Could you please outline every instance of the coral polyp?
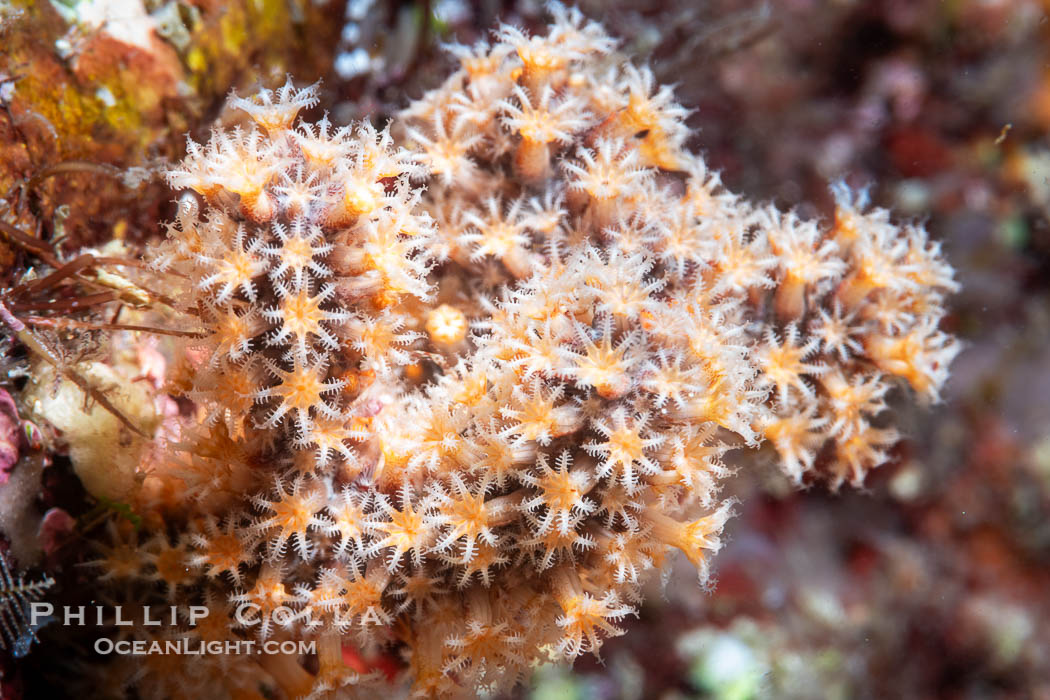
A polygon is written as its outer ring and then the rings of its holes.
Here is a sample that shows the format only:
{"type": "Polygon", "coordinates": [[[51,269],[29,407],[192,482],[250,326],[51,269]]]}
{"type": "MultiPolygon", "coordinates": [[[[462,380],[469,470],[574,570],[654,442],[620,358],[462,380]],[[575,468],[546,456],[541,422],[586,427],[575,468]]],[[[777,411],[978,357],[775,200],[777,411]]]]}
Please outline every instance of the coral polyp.
{"type": "MultiPolygon", "coordinates": [[[[935,401],[958,345],[938,327],[945,296],[956,288],[950,267],[917,224],[900,225],[840,184],[834,222],[813,221],[729,193],[698,155],[687,150],[686,111],[646,68],[631,64],[600,25],[557,5],[545,36],[503,27],[492,44],[454,48],[461,66],[440,86],[406,107],[388,129],[303,121],[298,114],[318,101],[316,88],[286,85],[231,102],[248,117],[241,126],[216,130],[167,175],[180,196],[176,218],[149,257],[184,335],[166,347],[173,359],[162,390],[181,402],[141,454],[139,477],[126,498],[150,531],[107,547],[133,553],[126,572],[107,565],[106,575],[149,583],[151,594],[214,611],[207,633],[218,639],[314,640],[316,659],[285,655],[237,658],[235,672],[194,673],[184,696],[260,698],[265,686],[291,697],[334,697],[339,690],[450,698],[509,688],[541,661],[598,652],[638,609],[646,586],[679,551],[706,581],[734,503],[721,495],[722,483],[767,441],[790,480],[860,484],[898,438],[882,414],[894,386],[935,401]],[[401,662],[390,674],[343,663],[346,649],[364,658],[381,651],[401,662]],[[256,625],[233,613],[247,605],[254,610],[256,625]]],[[[135,673],[143,696],[168,685],[148,664],[135,673]]]]}

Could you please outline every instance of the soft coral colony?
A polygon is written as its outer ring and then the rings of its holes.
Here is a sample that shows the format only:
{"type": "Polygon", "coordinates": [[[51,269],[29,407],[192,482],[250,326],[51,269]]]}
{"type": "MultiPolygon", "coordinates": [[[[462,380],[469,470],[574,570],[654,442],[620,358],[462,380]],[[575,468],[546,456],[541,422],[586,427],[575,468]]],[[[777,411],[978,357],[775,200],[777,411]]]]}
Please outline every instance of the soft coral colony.
{"type": "Polygon", "coordinates": [[[442,86],[409,105],[388,130],[298,121],[298,111],[316,103],[315,88],[284,87],[233,103],[251,118],[245,127],[216,131],[168,175],[181,196],[176,220],[153,257],[183,326],[200,332],[173,345],[165,389],[182,407],[142,452],[139,486],[129,499],[146,526],[134,535],[115,526],[92,563],[106,579],[184,605],[207,605],[209,620],[181,633],[206,639],[316,640],[316,656],[144,657],[141,668],[108,667],[138,684],[140,695],[163,697],[320,697],[358,691],[444,697],[510,687],[540,661],[595,652],[639,606],[644,582],[658,577],[678,549],[705,578],[732,505],[718,496],[729,449],[738,464],[765,440],[791,479],[860,483],[899,437],[881,416],[889,389],[902,384],[935,401],[958,344],[938,328],[953,272],[920,226],[891,224],[888,213],[839,186],[835,219],[826,225],[734,196],[686,147],[685,111],[647,69],[627,63],[600,26],[556,5],[545,37],[502,26],[491,44],[453,48],[460,67],[442,86]],[[376,654],[398,661],[379,673],[376,654]]]}

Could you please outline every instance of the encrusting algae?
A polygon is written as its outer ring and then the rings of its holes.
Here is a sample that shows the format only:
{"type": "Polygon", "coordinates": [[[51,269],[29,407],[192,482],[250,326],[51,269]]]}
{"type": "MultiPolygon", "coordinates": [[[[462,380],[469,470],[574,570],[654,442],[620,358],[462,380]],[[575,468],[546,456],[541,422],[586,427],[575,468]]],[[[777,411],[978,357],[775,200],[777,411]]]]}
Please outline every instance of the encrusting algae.
{"type": "MultiPolygon", "coordinates": [[[[248,126],[216,131],[167,176],[180,195],[177,218],[150,259],[178,313],[173,323],[194,334],[171,342],[163,393],[179,400],[141,457],[139,486],[129,502],[146,524],[135,534],[115,526],[92,563],[103,578],[148,600],[208,606],[208,621],[178,633],[201,639],[315,640],[317,655],[148,657],[108,666],[147,697],[347,697],[406,692],[419,697],[456,697],[512,687],[538,662],[595,653],[642,602],[642,589],[680,550],[705,580],[733,503],[719,496],[730,449],[736,465],[768,440],[791,480],[859,484],[899,437],[881,418],[890,389],[907,384],[921,398],[935,401],[959,345],[938,327],[954,273],[920,225],[895,223],[860,194],[836,185],[837,216],[829,226],[727,192],[700,157],[685,150],[687,112],[647,69],[627,63],[601,26],[555,5],[552,25],[542,37],[503,26],[492,44],[452,48],[461,66],[442,86],[409,105],[388,129],[296,121],[300,109],[316,104],[316,89],[291,84],[232,103],[251,117],[248,126]],[[381,651],[401,663],[393,668],[370,662],[381,651]]],[[[140,625],[130,634],[150,640],[173,632],[140,625]]]]}

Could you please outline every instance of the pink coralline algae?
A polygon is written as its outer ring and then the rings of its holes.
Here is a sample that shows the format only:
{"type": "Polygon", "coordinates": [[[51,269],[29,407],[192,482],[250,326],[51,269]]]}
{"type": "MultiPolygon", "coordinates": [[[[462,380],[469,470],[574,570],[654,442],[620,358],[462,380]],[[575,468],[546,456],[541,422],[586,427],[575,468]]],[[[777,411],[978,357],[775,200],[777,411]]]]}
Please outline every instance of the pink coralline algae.
{"type": "Polygon", "coordinates": [[[14,467],[19,458],[22,439],[21,423],[15,403],[9,393],[0,388],[0,485],[6,483],[9,477],[9,473],[14,467]]]}

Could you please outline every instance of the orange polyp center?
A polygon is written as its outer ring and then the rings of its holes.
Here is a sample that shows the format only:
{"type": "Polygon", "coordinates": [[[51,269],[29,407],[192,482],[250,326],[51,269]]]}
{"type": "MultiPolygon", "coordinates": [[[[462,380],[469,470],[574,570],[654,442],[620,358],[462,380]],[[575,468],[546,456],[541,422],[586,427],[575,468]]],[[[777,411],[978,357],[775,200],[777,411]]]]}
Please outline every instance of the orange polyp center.
{"type": "Polygon", "coordinates": [[[305,532],[313,515],[313,509],[308,505],[311,498],[307,496],[302,498],[290,498],[276,503],[271,506],[275,513],[274,519],[286,533],[305,532]]]}
{"type": "Polygon", "coordinates": [[[256,602],[265,610],[275,608],[283,604],[288,596],[284,584],[278,580],[268,582],[260,580],[257,586],[255,595],[253,596],[256,602]]]}
{"type": "Polygon", "coordinates": [[[349,184],[345,187],[343,201],[345,207],[347,211],[355,215],[361,215],[368,214],[376,210],[379,206],[378,196],[375,190],[380,186],[374,183],[370,186],[366,184],[349,184]]]}
{"type": "Polygon", "coordinates": [[[308,368],[299,368],[295,371],[290,373],[279,386],[274,388],[274,392],[283,398],[287,404],[300,411],[307,411],[318,401],[323,389],[322,383],[316,372],[308,368]]]}
{"type": "Polygon", "coordinates": [[[256,258],[245,252],[233,251],[223,263],[224,269],[223,277],[224,281],[235,284],[251,279],[254,275],[257,264],[256,258]]]}
{"type": "Polygon", "coordinates": [[[295,295],[287,297],[282,304],[282,310],[284,323],[295,336],[301,340],[305,339],[310,333],[317,334],[320,328],[320,316],[319,299],[310,297],[305,289],[295,295]]]}
{"type": "Polygon", "coordinates": [[[582,501],[582,494],[570,472],[555,472],[545,477],[540,483],[540,487],[544,492],[546,501],[549,507],[555,510],[568,512],[582,501]]]}
{"type": "Polygon", "coordinates": [[[522,436],[526,439],[535,440],[546,431],[553,431],[556,423],[552,404],[544,401],[532,401],[522,409],[520,421],[523,429],[522,436]]]}
{"type": "Polygon", "coordinates": [[[609,437],[609,461],[628,465],[643,458],[643,442],[637,431],[626,428],[614,431],[609,437]]]}
{"type": "Polygon", "coordinates": [[[178,549],[167,549],[159,554],[156,558],[155,563],[158,574],[166,581],[173,584],[181,581],[187,578],[190,570],[185,560],[183,553],[178,549]]]}
{"type": "Polygon", "coordinates": [[[540,48],[521,47],[518,50],[519,57],[528,71],[544,72],[550,72],[565,65],[567,62],[564,57],[560,56],[553,52],[540,48]]]}
{"type": "Polygon", "coordinates": [[[385,525],[385,530],[392,545],[399,549],[406,550],[412,547],[423,531],[423,519],[421,514],[413,511],[409,506],[403,511],[395,511],[389,523],[385,525]]]}
{"type": "Polygon", "coordinates": [[[462,311],[446,304],[439,307],[431,313],[427,320],[426,329],[431,338],[436,342],[450,344],[458,342],[466,336],[467,326],[466,318],[462,311]]]}
{"type": "Polygon", "coordinates": [[[483,498],[467,494],[454,502],[452,508],[452,514],[461,531],[472,533],[480,532],[487,524],[487,514],[483,498]]]}
{"type": "Polygon", "coordinates": [[[218,536],[209,542],[207,557],[208,563],[220,570],[235,570],[239,562],[242,549],[241,543],[235,535],[227,534],[218,536]]]}
{"type": "Polygon", "coordinates": [[[287,239],[282,248],[282,260],[294,269],[301,269],[309,266],[312,261],[313,251],[309,242],[306,238],[298,236],[287,239]]]}

